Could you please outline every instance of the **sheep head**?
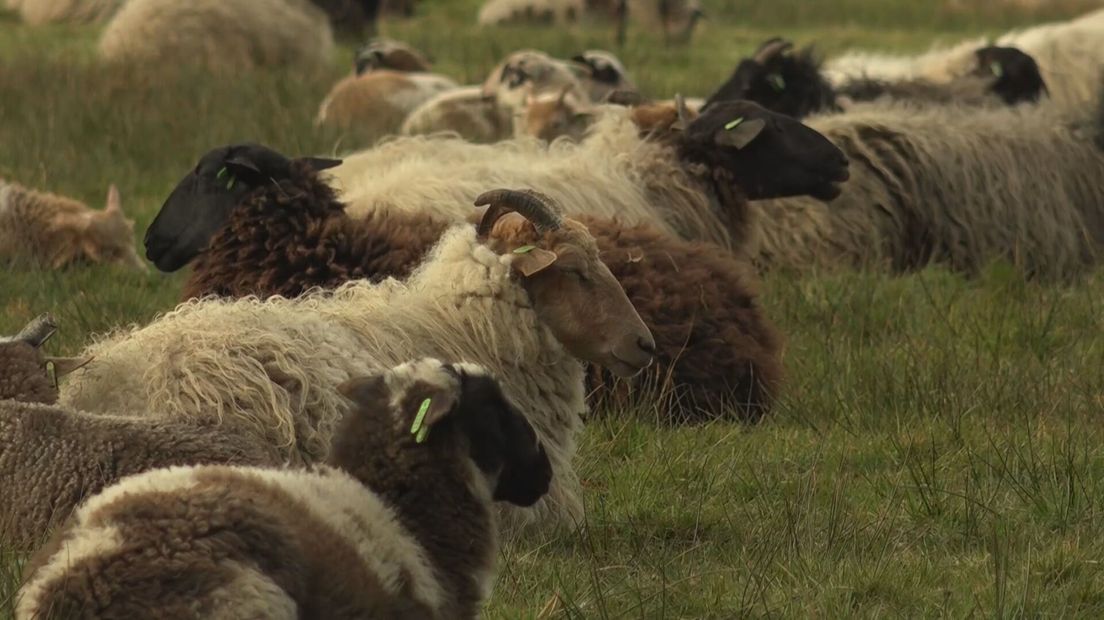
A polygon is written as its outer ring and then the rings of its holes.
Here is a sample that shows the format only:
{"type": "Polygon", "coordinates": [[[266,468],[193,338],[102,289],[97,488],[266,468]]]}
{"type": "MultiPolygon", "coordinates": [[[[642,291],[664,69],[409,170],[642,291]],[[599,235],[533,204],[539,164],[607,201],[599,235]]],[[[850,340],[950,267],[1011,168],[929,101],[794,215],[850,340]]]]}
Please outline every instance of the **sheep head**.
{"type": "Polygon", "coordinates": [[[567,86],[573,87],[582,92],[578,74],[584,72],[577,67],[551,57],[543,52],[532,50],[522,50],[509,55],[500,65],[493,70],[483,85],[484,98],[495,101],[498,105],[508,110],[521,110],[529,95],[556,92],[567,86]]]}
{"type": "MultiPolygon", "coordinates": [[[[386,439],[389,450],[405,452],[416,462],[430,460],[446,471],[455,469],[457,457],[470,461],[473,467],[469,469],[483,477],[481,487],[490,491],[489,499],[508,502],[520,506],[530,506],[548,491],[552,475],[549,459],[529,422],[505,396],[498,382],[482,367],[467,363],[445,364],[429,357],[397,366],[383,373],[351,379],[337,388],[355,406],[344,422],[345,429],[335,435],[338,439],[332,458],[336,464],[354,472],[360,469],[359,456],[364,445],[371,445],[383,428],[395,433],[386,439]]],[[[403,472],[413,476],[425,475],[425,466],[403,472]]]]}
{"type": "Polygon", "coordinates": [[[530,96],[526,104],[524,114],[519,118],[520,124],[515,127],[515,133],[536,137],[543,140],[550,141],[561,136],[567,136],[576,141],[581,140],[592,122],[594,117],[593,110],[589,103],[581,99],[570,85],[563,87],[560,93],[553,96],[530,96]]]}
{"type": "Polygon", "coordinates": [[[552,199],[531,190],[510,190],[500,189],[484,193],[476,199],[476,206],[489,205],[479,224],[478,233],[494,251],[511,257],[511,266],[527,291],[538,317],[573,356],[605,367],[620,376],[629,377],[650,364],[655,352],[655,343],[649,330],[640,318],[621,286],[600,258],[596,242],[582,223],[561,217],[552,199]]]}
{"type": "Polygon", "coordinates": [[[604,99],[612,92],[618,90],[632,91],[636,88],[628,77],[626,69],[620,60],[612,53],[602,50],[587,50],[575,56],[570,60],[585,71],[583,81],[587,84],[589,97],[593,101],[600,101],[604,99]]]}
{"type": "Polygon", "coordinates": [[[752,58],[742,60],[729,78],[707,101],[704,107],[726,101],[747,100],[755,102],[769,110],[800,119],[818,111],[837,110],[835,91],[820,72],[820,63],[811,47],[792,54],[793,43],[777,37],[767,41],[760,47],[752,58]]]}
{"type": "Polygon", "coordinates": [[[384,39],[374,39],[358,49],[355,55],[354,63],[356,75],[361,75],[368,72],[383,69],[404,72],[423,72],[431,70],[431,64],[422,54],[410,47],[400,42],[384,39]]]}
{"type": "Polygon", "coordinates": [[[0,339],[0,400],[53,404],[57,399],[56,380],[88,363],[92,358],[66,358],[45,356],[40,349],[57,331],[56,322],[49,314],[38,316],[14,337],[0,339]]]}
{"type": "Polygon", "coordinates": [[[255,144],[242,144],[221,147],[210,151],[201,158],[195,168],[181,180],[169,196],[145,234],[146,257],[161,271],[170,272],[180,269],[206,248],[214,234],[228,222],[235,208],[252,190],[288,179],[292,173],[293,163],[302,162],[318,172],[340,164],[340,160],[312,158],[291,159],[269,148],[255,144]]]}
{"type": "Polygon", "coordinates": [[[723,171],[749,200],[808,195],[827,202],[841,194],[840,184],[849,178],[848,161],[843,152],[817,131],[789,117],[769,111],[752,102],[725,102],[711,106],[689,124],[679,141],[678,148],[683,160],[705,165],[715,172],[723,171]]]}
{"type": "Polygon", "coordinates": [[[63,212],[57,215],[51,224],[56,231],[65,234],[67,241],[63,251],[54,258],[52,267],[60,268],[70,263],[83,261],[100,264],[116,265],[146,272],[147,267],[136,252],[134,240],[134,223],[123,211],[119,192],[115,184],[108,188],[105,208],[99,211],[84,209],[76,209],[63,212]]]}
{"type": "Polygon", "coordinates": [[[976,51],[977,68],[973,74],[994,78],[989,90],[1000,97],[1006,104],[1013,105],[1023,102],[1035,102],[1048,93],[1048,90],[1037,63],[1031,56],[1016,48],[1010,47],[987,46],[976,51]]]}

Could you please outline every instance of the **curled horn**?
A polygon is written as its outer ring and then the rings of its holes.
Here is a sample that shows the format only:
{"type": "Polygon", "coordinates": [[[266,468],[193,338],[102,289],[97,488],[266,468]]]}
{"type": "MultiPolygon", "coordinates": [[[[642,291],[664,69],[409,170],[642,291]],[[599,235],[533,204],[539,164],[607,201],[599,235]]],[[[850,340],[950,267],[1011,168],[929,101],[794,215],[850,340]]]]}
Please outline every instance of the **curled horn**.
{"type": "Polygon", "coordinates": [[[516,211],[532,223],[539,233],[554,231],[562,227],[562,218],[550,207],[555,202],[549,197],[533,190],[496,189],[484,193],[477,197],[474,204],[478,206],[490,205],[479,224],[477,231],[479,237],[484,238],[490,233],[499,218],[512,211],[516,211]]]}
{"type": "Polygon", "coordinates": [[[44,314],[31,321],[14,339],[26,343],[36,348],[42,346],[57,330],[57,326],[52,316],[48,314],[44,314]]]}
{"type": "Polygon", "coordinates": [[[775,37],[762,45],[753,58],[754,61],[759,64],[764,64],[775,56],[785,52],[794,47],[791,42],[779,37],[775,37]]]}

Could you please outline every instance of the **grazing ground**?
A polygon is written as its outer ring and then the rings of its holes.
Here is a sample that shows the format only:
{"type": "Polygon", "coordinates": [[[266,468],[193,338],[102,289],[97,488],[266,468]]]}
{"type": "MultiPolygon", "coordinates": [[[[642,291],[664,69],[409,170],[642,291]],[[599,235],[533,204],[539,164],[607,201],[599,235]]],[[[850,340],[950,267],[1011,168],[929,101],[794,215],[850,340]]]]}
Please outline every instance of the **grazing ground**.
{"type": "MultiPolygon", "coordinates": [[[[650,618],[965,616],[1104,616],[1104,277],[1099,273],[1073,285],[1026,284],[1018,273],[999,263],[971,281],[935,268],[902,278],[862,274],[766,278],[763,304],[788,336],[786,393],[771,417],[753,428],[721,423],[692,428],[664,428],[653,410],[602,412],[588,425],[578,462],[587,484],[588,526],[582,534],[561,533],[509,546],[487,618],[650,618]]],[[[94,27],[26,27],[0,12],[0,176],[102,205],[108,183],[117,182],[140,236],[174,183],[211,146],[244,139],[266,142],[289,153],[339,153],[351,146],[338,136],[318,134],[310,124],[318,102],[345,69],[352,49],[346,45],[328,73],[257,72],[217,79],[185,66],[161,65],[139,71],[97,66],[94,27]]],[[[636,31],[622,55],[641,87],[656,95],[705,95],[727,75],[736,59],[775,33],[818,43],[828,54],[853,46],[913,51],[944,41],[1072,15],[1098,5],[1095,1],[833,0],[704,0],[711,16],[698,40],[688,48],[665,48],[658,38],[636,31]]],[[[55,312],[63,328],[52,350],[73,353],[93,334],[149,319],[173,306],[183,278],[88,267],[60,273],[0,270],[0,333],[11,333],[39,312],[55,312]]],[[[611,45],[611,32],[599,26],[561,31],[522,29],[480,31],[473,27],[475,0],[423,1],[419,19],[384,25],[385,32],[429,51],[443,72],[474,83],[508,50],[538,46],[556,54],[611,45]]],[[[22,559],[0,550],[0,619],[9,615],[22,559]]]]}

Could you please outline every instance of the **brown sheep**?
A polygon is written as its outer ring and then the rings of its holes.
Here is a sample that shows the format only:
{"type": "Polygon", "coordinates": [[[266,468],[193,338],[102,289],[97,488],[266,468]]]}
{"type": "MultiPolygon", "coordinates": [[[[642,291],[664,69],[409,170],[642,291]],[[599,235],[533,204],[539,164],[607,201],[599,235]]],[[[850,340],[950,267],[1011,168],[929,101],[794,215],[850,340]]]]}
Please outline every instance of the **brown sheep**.
{"type": "MultiPolygon", "coordinates": [[[[194,259],[194,270],[185,287],[185,299],[210,295],[234,297],[280,295],[294,298],[313,286],[332,288],[350,279],[406,278],[449,224],[422,213],[372,212],[365,220],[351,220],[329,186],[320,179],[309,161],[290,162],[260,146],[218,148],[204,157],[197,169],[203,175],[217,173],[228,159],[247,151],[272,162],[257,175],[240,177],[238,193],[221,191],[222,183],[204,183],[214,189],[200,200],[187,193],[196,182],[191,174],[170,197],[147,234],[147,254],[161,270],[175,271],[194,259]]],[[[744,261],[713,246],[671,238],[646,226],[626,227],[607,219],[579,217],[595,238],[604,259],[657,339],[657,365],[651,380],[679,396],[671,418],[679,420],[727,415],[731,403],[740,417],[756,419],[769,409],[781,380],[780,337],[757,303],[757,282],[744,261]]],[[[600,385],[599,375],[593,375],[592,385],[600,385]]]]}

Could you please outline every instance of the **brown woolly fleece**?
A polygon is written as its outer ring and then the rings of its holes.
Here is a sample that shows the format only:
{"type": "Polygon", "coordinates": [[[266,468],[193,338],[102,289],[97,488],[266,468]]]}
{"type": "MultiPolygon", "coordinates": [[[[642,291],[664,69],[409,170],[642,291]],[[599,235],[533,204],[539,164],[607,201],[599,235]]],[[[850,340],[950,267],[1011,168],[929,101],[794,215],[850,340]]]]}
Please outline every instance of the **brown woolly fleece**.
{"type": "Polygon", "coordinates": [[[339,202],[333,189],[304,164],[294,164],[291,179],[256,190],[236,208],[229,221],[212,239],[207,249],[193,261],[193,272],[183,290],[184,300],[211,295],[234,298],[250,295],[296,297],[312,287],[333,288],[347,281],[359,279],[381,280],[389,276],[405,277],[440,237],[448,225],[430,216],[372,213],[361,219],[351,219],[345,213],[345,205],[339,202]]]}
{"type": "Polygon", "coordinates": [[[29,344],[17,341],[0,342],[0,401],[9,400],[31,403],[52,404],[57,401],[57,390],[52,384],[44,369],[45,362],[41,353],[29,344]]]}
{"type": "Polygon", "coordinates": [[[0,497],[6,498],[0,516],[0,547],[29,551],[41,544],[52,529],[63,522],[82,501],[125,476],[161,467],[195,464],[276,465],[280,462],[275,450],[242,434],[227,432],[216,427],[160,421],[155,419],[91,415],[49,406],[14,402],[0,402],[0,497]]]}
{"type": "MultiPolygon", "coordinates": [[[[676,422],[735,414],[742,419],[757,419],[767,412],[780,387],[782,373],[780,336],[757,302],[758,284],[747,262],[710,244],[680,240],[661,233],[648,226],[627,227],[615,221],[580,216],[596,240],[602,257],[655,337],[657,348],[656,364],[634,382],[671,390],[670,416],[676,422]]],[[[183,299],[212,295],[235,298],[252,295],[296,297],[311,287],[333,288],[351,279],[365,278],[374,281],[408,276],[448,226],[428,215],[399,212],[372,212],[364,220],[349,220],[332,190],[314,172],[298,167],[292,181],[254,192],[196,260],[183,299]]],[[[607,385],[612,375],[591,372],[591,389],[607,385]]]]}

